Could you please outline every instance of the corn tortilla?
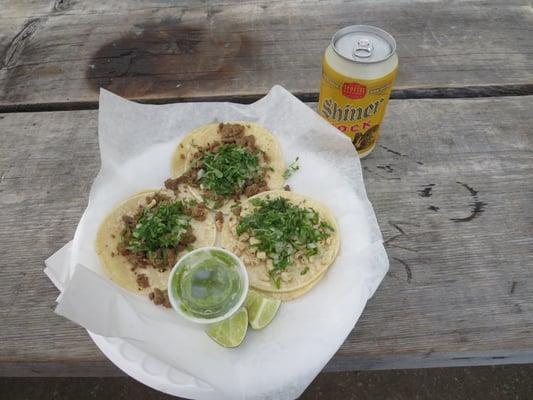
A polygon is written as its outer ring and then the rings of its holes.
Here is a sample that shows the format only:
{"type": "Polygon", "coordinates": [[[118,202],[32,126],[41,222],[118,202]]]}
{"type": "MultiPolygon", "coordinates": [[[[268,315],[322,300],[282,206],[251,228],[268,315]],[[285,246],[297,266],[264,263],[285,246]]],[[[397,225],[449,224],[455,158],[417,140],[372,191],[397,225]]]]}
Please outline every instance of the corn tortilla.
{"type": "Polygon", "coordinates": [[[250,245],[249,241],[244,242],[236,235],[236,229],[240,217],[232,215],[226,218],[221,234],[221,243],[224,247],[240,256],[245,264],[248,272],[251,287],[273,297],[291,299],[300,296],[312,288],[324,275],[327,270],[333,263],[338,253],[340,246],[340,238],[338,226],[333,215],[327,206],[309,197],[293,192],[278,190],[261,193],[245,201],[242,205],[241,217],[249,213],[255,208],[249,201],[256,198],[273,198],[283,197],[289,200],[293,204],[313,209],[318,212],[320,218],[330,224],[334,229],[330,237],[319,244],[320,253],[309,260],[305,258],[301,261],[295,262],[282,273],[280,287],[276,288],[268,274],[271,267],[268,259],[260,259],[254,252],[250,245]],[[308,273],[301,274],[305,268],[308,273]]]}
{"type": "MultiPolygon", "coordinates": [[[[255,137],[255,144],[258,149],[264,152],[268,160],[267,164],[272,170],[267,173],[265,180],[270,190],[281,189],[284,184],[284,180],[285,164],[280,145],[270,131],[258,124],[252,122],[240,121],[230,121],[226,124],[237,124],[245,126],[245,135],[251,135],[255,137]]],[[[173,178],[180,176],[189,170],[194,159],[193,155],[196,151],[196,147],[206,147],[216,141],[220,141],[220,135],[218,132],[219,123],[213,123],[198,127],[192,131],[179,143],[172,157],[171,164],[171,173],[173,178]]],[[[235,201],[229,198],[219,210],[228,213],[235,201]]],[[[202,191],[198,188],[189,186],[189,190],[198,200],[202,200],[202,191]]],[[[246,196],[242,195],[240,200],[245,200],[246,196]]]]}
{"type": "MultiPolygon", "coordinates": [[[[121,287],[133,292],[146,295],[155,288],[166,291],[170,268],[163,272],[151,266],[132,271],[132,264],[123,256],[117,252],[117,246],[121,240],[121,236],[124,224],[121,218],[125,215],[133,216],[138,210],[140,206],[145,207],[147,204],[146,197],[155,194],[159,190],[148,190],[136,194],[117,205],[106,217],[101,224],[97,233],[95,247],[105,273],[108,277],[121,287]],[[150,284],[149,288],[138,288],[136,273],[147,275],[150,284]]],[[[216,229],[213,216],[209,212],[205,221],[190,220],[193,233],[196,237],[196,241],[192,244],[193,248],[214,245],[216,237],[216,229]]],[[[174,192],[166,190],[159,191],[171,198],[175,198],[174,192]]],[[[184,254],[177,254],[178,258],[184,254]]],[[[186,199],[180,197],[181,201],[186,199]]]]}

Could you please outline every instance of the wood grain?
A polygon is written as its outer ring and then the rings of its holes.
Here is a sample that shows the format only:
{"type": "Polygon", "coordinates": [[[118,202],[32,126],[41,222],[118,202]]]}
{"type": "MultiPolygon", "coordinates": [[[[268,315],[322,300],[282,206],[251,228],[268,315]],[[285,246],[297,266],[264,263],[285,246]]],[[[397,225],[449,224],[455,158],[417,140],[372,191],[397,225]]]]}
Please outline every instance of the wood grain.
{"type": "Polygon", "coordinates": [[[316,94],[319,84],[321,56],[334,32],[342,26],[364,23],[381,26],[396,36],[401,65],[396,87],[399,97],[411,96],[420,97],[431,91],[456,93],[462,86],[469,86],[468,93],[476,93],[485,86],[493,86],[492,93],[533,93],[533,51],[530,40],[533,30],[533,11],[528,0],[435,2],[419,0],[345,1],[338,0],[312,1],[246,1],[222,0],[206,3],[189,0],[176,5],[158,0],[136,1],[127,0],[82,2],[63,0],[53,2],[35,1],[14,2],[0,18],[0,108],[4,110],[39,105],[95,104],[100,86],[127,97],[162,102],[183,99],[232,96],[248,98],[262,95],[275,84],[282,84],[293,93],[306,96],[316,94]]]}
{"type": "MultiPolygon", "coordinates": [[[[533,362],[533,132],[532,96],[490,99],[398,100],[391,103],[378,148],[362,162],[368,194],[375,208],[391,262],[390,271],[353,331],[326,369],[332,370],[417,367],[533,362]]],[[[2,255],[0,276],[0,375],[39,375],[88,376],[121,374],[101,354],[82,329],[53,313],[57,292],[42,272],[44,260],[70,239],[86,204],[90,185],[99,167],[96,127],[97,111],[56,112],[0,114],[0,130],[4,134],[0,152],[0,248],[2,255]]]]}

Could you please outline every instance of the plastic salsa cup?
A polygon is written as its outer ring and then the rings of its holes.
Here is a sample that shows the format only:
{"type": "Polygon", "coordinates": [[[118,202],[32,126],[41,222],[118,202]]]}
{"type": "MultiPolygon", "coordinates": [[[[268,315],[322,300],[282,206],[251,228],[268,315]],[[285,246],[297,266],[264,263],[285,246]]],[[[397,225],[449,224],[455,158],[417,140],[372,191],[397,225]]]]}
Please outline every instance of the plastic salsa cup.
{"type": "Polygon", "coordinates": [[[170,303],[176,312],[188,320],[199,323],[214,323],[228,318],[241,307],[247,295],[249,282],[245,266],[237,256],[227,250],[217,247],[203,247],[192,251],[180,258],[171,271],[168,282],[168,291],[170,303]]]}

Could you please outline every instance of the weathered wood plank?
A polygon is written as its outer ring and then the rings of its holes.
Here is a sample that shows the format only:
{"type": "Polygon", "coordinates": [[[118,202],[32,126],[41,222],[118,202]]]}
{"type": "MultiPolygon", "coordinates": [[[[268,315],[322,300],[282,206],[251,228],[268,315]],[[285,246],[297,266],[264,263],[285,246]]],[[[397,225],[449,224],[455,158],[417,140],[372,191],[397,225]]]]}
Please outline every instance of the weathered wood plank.
{"type": "Polygon", "coordinates": [[[17,20],[22,21],[27,18],[35,17],[37,15],[41,15],[53,12],[56,7],[56,4],[61,2],[61,0],[20,0],[18,1],[2,1],[1,7],[2,11],[0,15],[0,21],[4,24],[10,21],[17,20]]]}
{"type": "Polygon", "coordinates": [[[396,87],[400,90],[410,89],[401,95],[428,88],[453,89],[466,85],[474,92],[481,86],[510,87],[512,92],[523,92],[521,84],[531,93],[533,81],[533,50],[529,39],[533,33],[533,11],[528,0],[516,0],[503,2],[483,1],[435,2],[421,0],[344,2],[340,0],[312,1],[217,1],[206,4],[191,0],[175,5],[157,0],[139,1],[122,0],[110,2],[101,0],[89,2],[57,1],[44,7],[43,1],[27,2],[9,8],[9,18],[3,18],[0,36],[0,107],[5,110],[26,105],[44,104],[95,103],[100,85],[126,97],[154,101],[166,101],[183,98],[205,98],[211,96],[257,96],[263,94],[274,84],[281,84],[296,94],[315,94],[318,90],[321,56],[334,31],[340,27],[356,23],[375,24],[391,32],[397,39],[401,65],[396,87]]]}
{"type": "MultiPolygon", "coordinates": [[[[330,370],[533,362],[533,169],[532,96],[460,100],[404,100],[391,102],[380,145],[363,163],[366,185],[386,241],[392,268],[354,330],[329,365],[330,370]]],[[[90,184],[99,167],[95,111],[56,112],[0,114],[0,129],[3,133],[3,145],[0,149],[0,250],[3,256],[0,270],[0,375],[116,375],[114,368],[99,352],[82,329],[56,315],[52,311],[57,292],[42,272],[44,259],[72,237],[77,222],[86,204],[90,184]]]]}

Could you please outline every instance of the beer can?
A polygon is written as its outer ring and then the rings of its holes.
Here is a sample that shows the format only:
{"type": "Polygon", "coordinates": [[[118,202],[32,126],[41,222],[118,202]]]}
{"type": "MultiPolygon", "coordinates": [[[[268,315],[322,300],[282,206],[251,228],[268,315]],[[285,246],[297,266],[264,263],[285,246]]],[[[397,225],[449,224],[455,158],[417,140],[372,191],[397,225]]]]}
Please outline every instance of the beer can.
{"type": "Polygon", "coordinates": [[[398,58],[396,54],[396,44],[394,38],[387,32],[376,27],[364,25],[353,25],[341,29],[334,34],[330,44],[327,48],[323,58],[318,113],[340,130],[350,137],[361,158],[369,154],[375,146],[379,136],[381,126],[398,68],[398,58]]]}

